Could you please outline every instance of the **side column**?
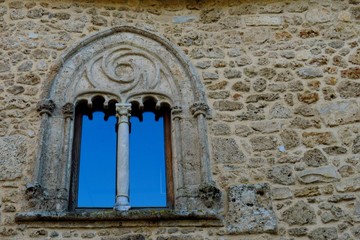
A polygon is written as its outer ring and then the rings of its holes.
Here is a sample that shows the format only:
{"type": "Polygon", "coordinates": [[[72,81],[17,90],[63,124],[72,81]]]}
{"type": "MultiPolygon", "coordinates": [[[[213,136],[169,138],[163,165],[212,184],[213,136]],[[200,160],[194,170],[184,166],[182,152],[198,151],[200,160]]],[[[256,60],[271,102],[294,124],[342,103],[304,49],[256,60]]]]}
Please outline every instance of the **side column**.
{"type": "Polygon", "coordinates": [[[117,151],[117,171],[116,188],[116,202],[114,206],[114,210],[121,211],[125,211],[130,209],[129,198],[129,118],[131,115],[131,103],[116,103],[116,117],[118,118],[117,151]]]}

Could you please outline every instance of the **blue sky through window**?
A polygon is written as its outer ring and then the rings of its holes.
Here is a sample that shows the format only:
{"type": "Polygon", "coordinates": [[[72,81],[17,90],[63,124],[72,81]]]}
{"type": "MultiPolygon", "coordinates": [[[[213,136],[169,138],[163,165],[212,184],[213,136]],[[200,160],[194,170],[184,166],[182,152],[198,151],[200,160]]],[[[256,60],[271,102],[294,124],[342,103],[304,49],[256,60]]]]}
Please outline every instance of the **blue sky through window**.
{"type": "MultiPolygon", "coordinates": [[[[104,119],[104,113],[100,112],[94,112],[92,121],[87,116],[83,116],[82,129],[80,161],[79,186],[78,193],[78,207],[112,208],[114,204],[116,187],[115,183],[116,175],[116,135],[115,128],[116,120],[115,116],[110,117],[106,122],[104,119]]],[[[164,128],[163,117],[155,122],[155,114],[151,112],[145,112],[143,115],[143,123],[136,117],[131,117],[130,152],[130,205],[133,207],[166,207],[166,188],[164,134],[164,128]]]]}

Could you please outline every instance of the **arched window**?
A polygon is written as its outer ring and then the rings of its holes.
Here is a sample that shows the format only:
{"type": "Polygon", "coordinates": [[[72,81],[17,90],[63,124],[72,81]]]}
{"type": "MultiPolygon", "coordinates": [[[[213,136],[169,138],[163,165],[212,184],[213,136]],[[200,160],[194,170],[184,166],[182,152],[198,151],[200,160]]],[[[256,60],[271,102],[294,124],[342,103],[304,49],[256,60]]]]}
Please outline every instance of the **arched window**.
{"type": "Polygon", "coordinates": [[[90,106],[84,101],[78,103],[75,109],[75,124],[73,146],[72,182],[71,209],[84,208],[113,208],[116,201],[116,196],[121,195],[117,190],[122,191],[122,186],[127,189],[122,195],[127,198],[128,205],[121,207],[171,207],[173,203],[173,190],[170,125],[170,109],[167,105],[156,108],[156,102],[151,98],[145,100],[141,108],[137,102],[129,104],[130,111],[125,113],[131,116],[125,124],[130,127],[126,129],[130,135],[126,144],[117,144],[117,141],[122,141],[124,136],[119,122],[116,117],[116,110],[119,105],[112,101],[105,110],[104,105],[104,99],[100,97],[94,97],[90,106]],[[129,168],[116,167],[123,159],[116,159],[125,155],[119,151],[128,151],[129,168]],[[128,179],[119,179],[125,175],[129,176],[128,179]],[[124,186],[124,181],[129,182],[124,186]]]}
{"type": "Polygon", "coordinates": [[[104,123],[116,122],[116,169],[111,173],[116,175],[116,199],[115,210],[125,210],[131,207],[128,195],[132,196],[131,171],[124,171],[131,161],[131,151],[140,151],[149,139],[144,143],[126,143],[131,137],[129,133],[130,128],[139,128],[148,121],[148,112],[163,122],[164,130],[165,169],[167,206],[178,212],[204,212],[221,208],[219,191],[212,180],[207,131],[207,120],[211,114],[206,102],[205,91],[195,70],[183,52],[167,40],[153,33],[125,25],[91,35],[65,53],[53,69],[48,93],[44,94],[44,101],[39,103],[38,109],[42,117],[38,156],[34,167],[33,182],[27,186],[27,196],[32,209],[51,211],[72,211],[83,204],[79,200],[79,180],[81,189],[82,174],[81,165],[87,162],[81,159],[81,142],[85,142],[81,134],[89,117],[109,119],[104,123]],[[145,121],[136,127],[138,118],[145,121]]]}

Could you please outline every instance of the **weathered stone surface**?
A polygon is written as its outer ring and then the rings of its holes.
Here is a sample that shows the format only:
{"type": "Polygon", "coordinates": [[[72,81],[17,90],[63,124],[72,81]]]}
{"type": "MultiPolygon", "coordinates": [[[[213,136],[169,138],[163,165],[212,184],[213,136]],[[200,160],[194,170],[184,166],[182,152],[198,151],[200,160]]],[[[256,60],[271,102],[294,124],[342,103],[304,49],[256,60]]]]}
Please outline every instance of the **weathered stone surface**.
{"type": "Polygon", "coordinates": [[[300,182],[305,183],[327,182],[333,182],[338,180],[341,178],[337,171],[335,167],[331,165],[327,166],[321,167],[314,169],[307,169],[297,173],[298,178],[300,182]]]}
{"type": "Polygon", "coordinates": [[[309,10],[308,10],[305,16],[306,16],[306,20],[310,22],[311,23],[323,23],[331,21],[334,17],[334,16],[330,10],[331,9],[323,8],[313,8],[309,10]]]}
{"type": "Polygon", "coordinates": [[[256,80],[253,82],[253,89],[257,92],[262,92],[266,89],[267,83],[265,79],[261,78],[256,80]]]}
{"type": "Polygon", "coordinates": [[[24,137],[19,135],[14,135],[12,136],[0,137],[0,180],[13,180],[17,178],[22,176],[23,163],[26,161],[26,157],[27,153],[26,148],[26,141],[24,137]]]}
{"type": "Polygon", "coordinates": [[[306,117],[310,117],[315,115],[316,114],[316,110],[310,106],[305,104],[304,104],[300,106],[296,108],[295,108],[294,112],[295,114],[299,114],[306,117]]]}
{"type": "Polygon", "coordinates": [[[256,136],[249,139],[252,147],[254,151],[259,151],[272,150],[276,149],[277,145],[277,141],[276,137],[272,136],[256,136]]]}
{"type": "Polygon", "coordinates": [[[281,200],[288,199],[293,197],[293,193],[289,188],[285,187],[276,187],[278,188],[273,188],[271,192],[272,194],[272,198],[275,200],[281,200]]]}
{"type": "Polygon", "coordinates": [[[303,129],[312,128],[321,128],[320,119],[308,119],[302,118],[297,116],[291,120],[290,126],[293,128],[303,129]]]}
{"type": "Polygon", "coordinates": [[[331,145],[337,142],[334,136],[331,132],[304,132],[302,135],[304,145],[308,147],[313,147],[317,145],[331,145]]]}
{"type": "Polygon", "coordinates": [[[298,74],[301,78],[308,79],[316,78],[324,76],[322,70],[318,68],[314,68],[304,67],[305,68],[301,68],[298,70],[298,74]]]}
{"type": "Polygon", "coordinates": [[[305,236],[307,235],[308,231],[309,230],[305,227],[300,227],[298,228],[292,228],[288,230],[289,235],[292,236],[298,237],[305,236]]]}
{"type": "Polygon", "coordinates": [[[337,101],[339,102],[335,102],[320,104],[317,107],[319,113],[321,117],[325,124],[331,127],[350,123],[360,121],[360,108],[356,101],[337,101]]]}
{"type": "Polygon", "coordinates": [[[214,83],[210,85],[207,86],[207,89],[212,90],[221,90],[225,88],[227,86],[228,82],[226,81],[222,81],[220,82],[214,83]]]}
{"type": "Polygon", "coordinates": [[[241,92],[249,92],[250,90],[250,84],[249,84],[245,82],[239,81],[240,82],[236,82],[232,87],[232,91],[233,90],[241,92]]]}
{"type": "Polygon", "coordinates": [[[328,162],[326,158],[323,154],[319,149],[312,149],[305,152],[303,157],[302,160],[309,166],[313,167],[317,167],[322,166],[327,164],[328,162]]]}
{"type": "Polygon", "coordinates": [[[254,132],[250,127],[243,125],[236,125],[235,129],[235,133],[237,136],[246,137],[250,135],[254,132]]]}
{"type": "Polygon", "coordinates": [[[353,194],[346,194],[344,195],[335,195],[331,196],[328,200],[328,202],[336,203],[344,201],[348,201],[356,199],[356,196],[353,194]]]}
{"type": "Polygon", "coordinates": [[[291,149],[296,147],[299,146],[300,142],[300,140],[298,135],[294,130],[288,129],[284,129],[280,134],[280,138],[281,136],[282,142],[283,142],[286,149],[291,149]]]}
{"type": "Polygon", "coordinates": [[[243,153],[239,148],[239,147],[236,142],[233,138],[215,138],[212,140],[212,144],[213,156],[214,158],[217,163],[240,163],[245,161],[245,157],[243,153]]]}
{"type": "Polygon", "coordinates": [[[270,118],[273,119],[283,119],[290,118],[292,117],[292,113],[291,109],[284,106],[283,104],[279,103],[275,103],[272,107],[269,112],[270,114],[270,118]]]}
{"type": "Polygon", "coordinates": [[[239,70],[233,69],[225,69],[224,73],[224,77],[228,78],[229,79],[237,78],[241,78],[242,74],[243,73],[239,70]]]}
{"type": "Polygon", "coordinates": [[[282,216],[283,220],[289,224],[290,225],[299,225],[312,224],[316,223],[316,217],[314,209],[303,201],[299,201],[283,212],[282,216]]]}
{"type": "Polygon", "coordinates": [[[347,153],[347,149],[343,147],[339,146],[333,146],[329,147],[323,148],[323,151],[329,155],[338,155],[345,154],[347,153]]]}
{"type": "Polygon", "coordinates": [[[324,227],[322,228],[318,228],[314,230],[309,233],[309,239],[314,240],[337,240],[338,238],[338,236],[337,231],[335,227],[330,227],[328,228],[324,227]]]}
{"type": "Polygon", "coordinates": [[[229,209],[226,218],[226,229],[230,234],[251,233],[274,233],[277,228],[277,220],[272,208],[270,189],[269,184],[254,184],[252,185],[243,185],[233,186],[229,188],[228,198],[229,200],[229,209]]]}
{"type": "Polygon", "coordinates": [[[340,182],[335,185],[335,189],[339,192],[343,193],[344,192],[349,192],[356,191],[360,189],[360,177],[355,177],[357,178],[344,179],[340,182]]]}
{"type": "Polygon", "coordinates": [[[279,99],[279,94],[275,93],[262,93],[264,94],[252,95],[248,96],[246,99],[246,103],[253,103],[261,101],[274,101],[278,99],[279,99]]]}
{"type": "Polygon", "coordinates": [[[203,10],[200,15],[200,21],[206,24],[216,22],[220,19],[221,13],[222,12],[218,9],[211,9],[207,10],[203,10]]]}
{"type": "Polygon", "coordinates": [[[226,99],[230,96],[230,92],[228,91],[217,91],[215,92],[210,92],[208,93],[208,97],[214,99],[226,99]]]}
{"type": "Polygon", "coordinates": [[[267,175],[268,177],[272,182],[284,185],[292,185],[296,182],[295,181],[293,174],[293,170],[291,166],[289,165],[278,165],[273,167],[269,170],[267,175]]]}
{"type": "Polygon", "coordinates": [[[215,135],[226,135],[230,134],[231,131],[229,125],[224,123],[216,123],[211,126],[211,132],[215,135]]]}
{"type": "Polygon", "coordinates": [[[275,121],[255,121],[251,123],[251,128],[256,131],[264,133],[271,133],[280,131],[281,127],[281,125],[279,122],[275,121]]]}
{"type": "Polygon", "coordinates": [[[342,177],[348,177],[354,174],[355,172],[354,167],[350,165],[345,165],[341,166],[338,170],[338,171],[342,177]]]}
{"type": "Polygon", "coordinates": [[[318,186],[311,186],[313,187],[308,187],[297,189],[296,188],[294,194],[295,196],[296,197],[309,197],[321,195],[321,194],[320,190],[318,186]]]}
{"type": "Polygon", "coordinates": [[[218,101],[214,102],[214,109],[221,111],[234,111],[239,110],[243,108],[243,104],[239,102],[223,100],[218,101]]]}
{"type": "Polygon", "coordinates": [[[249,15],[244,18],[245,22],[246,25],[251,26],[278,26],[282,24],[283,23],[283,19],[282,16],[266,15],[253,16],[249,15]]]}
{"type": "Polygon", "coordinates": [[[343,81],[339,83],[337,90],[342,98],[346,98],[359,97],[360,95],[360,83],[351,81],[343,81]]]}
{"type": "Polygon", "coordinates": [[[360,67],[352,67],[341,71],[341,77],[351,79],[357,80],[355,79],[360,79],[360,67]]]}
{"type": "Polygon", "coordinates": [[[298,100],[305,103],[310,104],[317,102],[319,99],[319,94],[315,92],[306,91],[302,93],[299,93],[298,96],[298,100]]]}
{"type": "Polygon", "coordinates": [[[360,49],[357,49],[356,53],[353,54],[349,56],[349,62],[354,63],[352,64],[360,65],[360,49]]]}
{"type": "Polygon", "coordinates": [[[356,137],[353,142],[353,146],[352,151],[354,154],[360,153],[360,135],[356,136],[356,137]]]}

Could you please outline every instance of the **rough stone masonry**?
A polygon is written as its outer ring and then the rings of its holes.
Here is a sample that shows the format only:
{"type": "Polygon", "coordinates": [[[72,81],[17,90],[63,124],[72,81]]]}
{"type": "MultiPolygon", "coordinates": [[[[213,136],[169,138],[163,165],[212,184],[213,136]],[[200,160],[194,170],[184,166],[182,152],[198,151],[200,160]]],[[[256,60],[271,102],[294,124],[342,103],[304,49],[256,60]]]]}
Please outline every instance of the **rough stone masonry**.
{"type": "MultiPolygon", "coordinates": [[[[360,4],[360,0],[243,0],[185,0],[78,0],[28,0],[20,1],[0,0],[0,239],[63,239],[140,240],[144,239],[169,240],[284,239],[340,240],[360,239],[360,4]],[[223,208],[219,214],[220,224],[206,224],[193,219],[147,219],[141,218],[91,221],[87,218],[65,221],[55,214],[51,221],[23,221],[15,216],[30,209],[25,189],[34,174],[40,139],[41,119],[36,106],[44,97],[51,82],[49,77],[61,70],[54,67],[64,52],[90,35],[113,27],[129,25],[165,37],[185,53],[201,78],[212,114],[208,121],[211,169],[215,183],[222,193],[223,208]]],[[[31,194],[37,194],[37,188],[33,185],[31,194]]]]}

